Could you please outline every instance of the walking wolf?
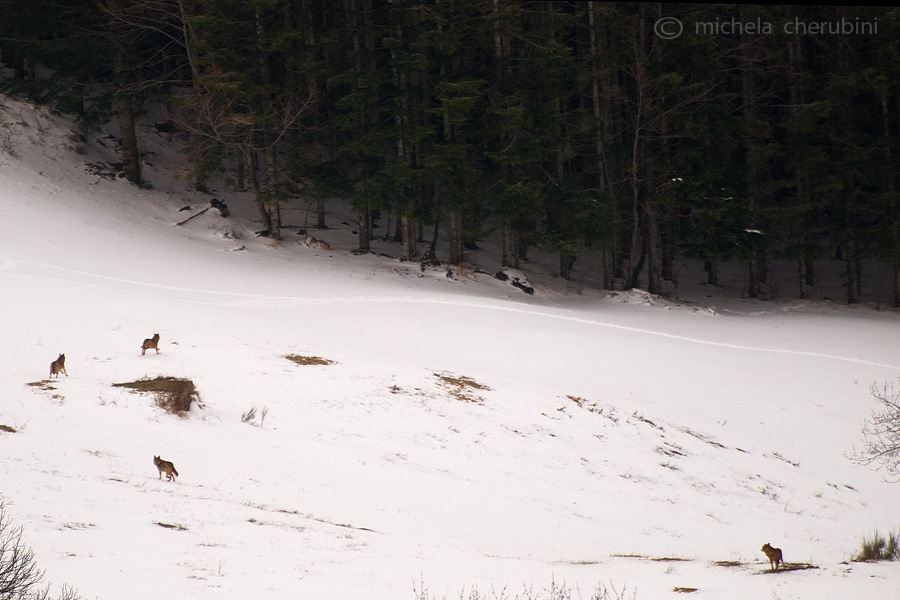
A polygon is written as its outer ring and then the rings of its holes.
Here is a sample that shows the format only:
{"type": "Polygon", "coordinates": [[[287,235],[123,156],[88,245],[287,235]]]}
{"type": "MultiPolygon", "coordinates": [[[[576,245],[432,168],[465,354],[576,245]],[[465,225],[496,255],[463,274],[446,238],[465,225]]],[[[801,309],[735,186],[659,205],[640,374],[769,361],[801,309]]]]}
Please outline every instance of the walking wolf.
{"type": "Polygon", "coordinates": [[[68,376],[65,368],[65,354],[60,354],[58,358],[50,364],[50,378],[55,374],[58,378],[59,373],[61,372],[67,376],[68,376]]]}
{"type": "Polygon", "coordinates": [[[159,476],[160,480],[164,471],[167,475],[167,480],[173,482],[178,473],[172,462],[161,459],[159,456],[154,456],[153,461],[159,472],[159,476]]]}

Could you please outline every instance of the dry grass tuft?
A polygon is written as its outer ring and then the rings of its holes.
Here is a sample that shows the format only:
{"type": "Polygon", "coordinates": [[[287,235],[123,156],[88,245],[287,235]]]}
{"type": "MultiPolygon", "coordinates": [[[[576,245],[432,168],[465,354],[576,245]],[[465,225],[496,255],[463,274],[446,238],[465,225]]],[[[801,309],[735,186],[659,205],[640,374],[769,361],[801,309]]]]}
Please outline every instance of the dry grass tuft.
{"type": "Polygon", "coordinates": [[[482,391],[490,391],[491,388],[476,381],[468,377],[449,374],[434,373],[435,377],[437,377],[442,386],[445,387],[450,395],[459,400],[479,404],[483,404],[484,400],[477,392],[482,391]]]}
{"type": "Polygon", "coordinates": [[[329,365],[334,364],[334,361],[316,356],[306,356],[294,354],[289,354],[284,356],[287,359],[299,365],[307,366],[308,365],[329,365]]]}
{"type": "Polygon", "coordinates": [[[130,382],[111,384],[115,387],[124,387],[142,393],[151,393],[155,395],[157,405],[170,413],[183,417],[190,409],[191,403],[195,401],[199,402],[199,394],[193,382],[188,379],[167,376],[159,376],[152,379],[143,379],[130,382]]]}

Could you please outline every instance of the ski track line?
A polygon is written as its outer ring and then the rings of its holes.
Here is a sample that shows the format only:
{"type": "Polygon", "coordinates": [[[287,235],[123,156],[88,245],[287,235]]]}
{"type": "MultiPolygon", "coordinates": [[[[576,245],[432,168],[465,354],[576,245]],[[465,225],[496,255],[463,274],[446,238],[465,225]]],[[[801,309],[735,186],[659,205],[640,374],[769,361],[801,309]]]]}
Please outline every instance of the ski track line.
{"type": "MultiPolygon", "coordinates": [[[[899,370],[900,365],[882,363],[863,359],[823,353],[779,348],[769,348],[714,341],[578,317],[546,313],[541,311],[500,304],[432,298],[401,297],[357,296],[314,298],[286,297],[223,291],[205,290],[141,282],[129,279],[100,275],[28,261],[20,261],[28,264],[81,276],[141,287],[193,294],[240,298],[233,301],[205,301],[188,298],[176,298],[177,301],[212,306],[257,308],[344,304],[383,304],[390,303],[431,304],[503,311],[625,331],[698,344],[731,349],[818,358],[899,370]]],[[[42,279],[108,289],[168,300],[174,300],[168,296],[152,294],[89,282],[31,274],[11,273],[7,272],[3,275],[42,279]]]]}

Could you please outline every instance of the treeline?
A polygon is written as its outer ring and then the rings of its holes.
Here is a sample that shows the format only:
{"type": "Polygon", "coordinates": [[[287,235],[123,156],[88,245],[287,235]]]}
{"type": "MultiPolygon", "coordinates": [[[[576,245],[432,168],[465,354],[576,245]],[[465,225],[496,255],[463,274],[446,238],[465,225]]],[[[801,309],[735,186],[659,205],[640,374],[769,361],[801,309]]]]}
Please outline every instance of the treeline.
{"type": "Polygon", "coordinates": [[[803,298],[816,283],[814,261],[827,256],[845,261],[848,303],[860,301],[860,260],[872,258],[894,266],[894,303],[900,303],[900,11],[875,8],[457,0],[406,1],[348,0],[0,0],[0,56],[10,75],[5,87],[77,115],[85,128],[96,127],[116,113],[122,129],[124,172],[136,185],[142,182],[135,117],[150,99],[169,102],[175,124],[186,136],[189,162],[196,185],[225,174],[236,186],[253,190],[268,236],[279,238],[281,206],[297,196],[317,204],[322,226],[328,197],[352,197],[359,216],[359,251],[369,250],[374,211],[390,211],[404,259],[432,259],[439,234],[449,241],[449,263],[459,263],[482,235],[501,233],[503,266],[516,267],[532,246],[558,253],[560,275],[569,278],[574,259],[588,247],[601,253],[603,286],[629,288],[644,280],[652,293],[664,291],[676,254],[704,261],[711,285],[723,260],[746,263],[748,297],[764,297],[768,264],[775,258],[797,261],[797,294],[803,298]]]}

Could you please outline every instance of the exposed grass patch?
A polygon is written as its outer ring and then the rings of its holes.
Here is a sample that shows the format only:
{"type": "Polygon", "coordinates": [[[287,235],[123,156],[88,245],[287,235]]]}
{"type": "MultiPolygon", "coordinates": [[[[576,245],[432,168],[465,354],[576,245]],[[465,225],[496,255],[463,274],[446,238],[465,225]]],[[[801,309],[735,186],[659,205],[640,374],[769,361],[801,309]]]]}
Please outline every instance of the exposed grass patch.
{"type": "Polygon", "coordinates": [[[895,561],[900,560],[900,532],[890,532],[886,539],[876,530],[872,538],[864,538],[859,551],[853,558],[854,561],[860,562],[883,561],[895,561]]]}
{"type": "Polygon", "coordinates": [[[307,366],[310,365],[329,365],[334,364],[334,361],[316,356],[307,356],[295,354],[288,354],[283,357],[299,365],[307,366]]]}
{"type": "Polygon", "coordinates": [[[6,425],[0,424],[0,431],[10,433],[16,433],[16,429],[12,427],[6,425]]]}
{"type": "Polygon", "coordinates": [[[188,528],[182,525],[178,524],[173,524],[161,522],[155,522],[155,524],[159,526],[167,529],[171,529],[179,531],[188,531],[188,528]]]}
{"type": "Polygon", "coordinates": [[[443,387],[445,387],[450,395],[459,400],[483,405],[484,399],[477,393],[481,391],[490,391],[491,388],[476,381],[468,377],[443,373],[433,373],[437,378],[443,387]]]}
{"type": "Polygon", "coordinates": [[[774,574],[778,573],[796,571],[814,569],[818,569],[818,566],[807,563],[782,563],[778,569],[766,569],[761,572],[765,574],[774,574]]]}
{"type": "Polygon", "coordinates": [[[146,378],[130,382],[111,384],[115,387],[122,387],[143,393],[152,393],[155,397],[156,404],[168,412],[184,417],[189,410],[192,402],[200,402],[199,394],[193,382],[188,379],[165,376],[159,376],[152,379],[146,378]]]}
{"type": "Polygon", "coordinates": [[[687,587],[681,587],[677,586],[673,588],[673,592],[680,593],[690,593],[697,592],[699,588],[687,587]]]}
{"type": "Polygon", "coordinates": [[[739,567],[743,565],[738,561],[715,561],[713,564],[717,566],[726,567],[739,567]]]}
{"type": "Polygon", "coordinates": [[[580,407],[584,407],[589,401],[579,396],[570,395],[566,395],[566,398],[576,403],[580,407]]]}
{"type": "Polygon", "coordinates": [[[46,391],[55,390],[56,388],[51,382],[51,380],[45,379],[44,380],[36,381],[27,383],[26,385],[46,391]]]}

